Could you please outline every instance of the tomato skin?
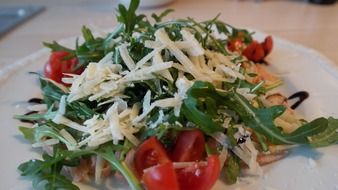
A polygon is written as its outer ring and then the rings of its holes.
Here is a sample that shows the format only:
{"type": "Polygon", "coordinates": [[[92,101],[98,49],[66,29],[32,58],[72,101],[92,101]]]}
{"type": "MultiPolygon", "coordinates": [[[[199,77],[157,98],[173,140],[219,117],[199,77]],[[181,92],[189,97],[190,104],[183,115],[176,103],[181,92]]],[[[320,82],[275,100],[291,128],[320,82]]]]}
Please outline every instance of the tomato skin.
{"type": "Polygon", "coordinates": [[[230,51],[235,52],[239,52],[250,60],[256,63],[263,61],[264,58],[272,51],[273,45],[273,40],[271,36],[267,36],[262,43],[258,43],[258,42],[254,40],[249,44],[248,45],[244,44],[243,39],[239,37],[229,40],[227,44],[227,47],[230,51]]]}
{"type": "MultiPolygon", "coordinates": [[[[217,155],[212,155],[207,157],[207,164],[196,161],[196,163],[184,168],[174,169],[172,161],[168,157],[164,148],[160,141],[155,138],[157,137],[151,137],[143,142],[136,150],[134,158],[134,163],[136,172],[143,181],[146,189],[151,190],[210,190],[217,180],[220,174],[220,162],[217,155]]],[[[177,145],[182,144],[178,147],[186,148],[181,145],[187,145],[195,148],[195,144],[203,144],[203,150],[205,141],[203,133],[195,128],[194,130],[184,131],[179,134],[178,138],[177,145]],[[181,143],[178,139],[188,139],[188,142],[181,143]]],[[[195,159],[196,154],[192,152],[186,155],[182,154],[190,151],[181,152],[181,150],[177,152],[183,155],[178,154],[178,158],[190,161],[191,157],[195,159]]],[[[204,155],[199,152],[205,153],[203,151],[199,151],[198,157],[199,159],[204,155]]]]}
{"type": "Polygon", "coordinates": [[[170,162],[170,160],[163,146],[159,140],[158,141],[156,137],[150,137],[150,138],[144,141],[137,149],[135,153],[134,160],[134,165],[137,173],[140,178],[143,174],[143,170],[158,164],[163,164],[169,162],[170,162]]]}
{"type": "Polygon", "coordinates": [[[179,186],[178,184],[176,175],[172,162],[166,162],[166,163],[159,165],[154,166],[147,169],[146,169],[142,179],[147,190],[179,190],[179,186]]]}
{"type": "Polygon", "coordinates": [[[273,40],[271,36],[267,36],[263,42],[261,43],[265,53],[265,57],[266,56],[272,51],[273,45],[273,40]]]}
{"type": "Polygon", "coordinates": [[[243,41],[240,39],[234,39],[230,40],[227,44],[227,47],[230,51],[235,52],[235,51],[240,52],[242,49],[244,45],[243,41]]]}
{"type": "Polygon", "coordinates": [[[242,54],[250,60],[257,63],[263,60],[265,56],[265,53],[262,45],[256,41],[254,41],[246,47],[242,53],[242,54]]]}
{"type": "Polygon", "coordinates": [[[197,163],[189,167],[182,169],[177,170],[177,177],[179,184],[181,190],[210,190],[217,180],[220,174],[220,163],[219,159],[217,155],[212,155],[207,158],[207,166],[202,166],[197,163]]]}
{"type": "Polygon", "coordinates": [[[79,74],[83,73],[84,68],[79,67],[81,68],[76,69],[77,65],[79,64],[77,58],[66,59],[68,58],[66,57],[70,55],[68,52],[60,51],[56,51],[58,52],[52,52],[47,63],[45,64],[44,69],[44,76],[59,83],[62,83],[62,78],[65,76],[64,73],[79,74]]]}
{"type": "Polygon", "coordinates": [[[197,161],[202,160],[202,156],[204,155],[205,149],[205,139],[203,134],[200,130],[196,129],[192,129],[194,130],[189,130],[180,132],[178,135],[175,145],[174,149],[171,156],[172,161],[179,162],[197,161]]]}

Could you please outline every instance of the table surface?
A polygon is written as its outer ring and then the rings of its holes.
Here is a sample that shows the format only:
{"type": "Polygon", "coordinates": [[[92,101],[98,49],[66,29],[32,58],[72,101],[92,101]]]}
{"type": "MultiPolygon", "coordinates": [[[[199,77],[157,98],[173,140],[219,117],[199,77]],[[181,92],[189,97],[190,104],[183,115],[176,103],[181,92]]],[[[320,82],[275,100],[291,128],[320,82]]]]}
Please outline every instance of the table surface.
{"type": "MultiPolygon", "coordinates": [[[[338,47],[338,3],[328,6],[314,5],[301,0],[289,0],[281,1],[273,0],[257,1],[213,0],[177,0],[167,6],[148,9],[142,9],[139,11],[148,15],[153,12],[160,12],[167,8],[172,8],[176,10],[171,16],[172,18],[193,17],[199,20],[209,19],[221,12],[220,19],[233,25],[240,27],[247,27],[256,29],[303,45],[316,50],[320,52],[338,64],[338,55],[337,51],[338,47]]],[[[0,6],[42,5],[46,7],[46,10],[34,18],[21,25],[0,39],[0,70],[20,59],[42,48],[42,41],[49,41],[80,35],[80,29],[83,24],[93,29],[99,29],[110,28],[116,23],[115,16],[115,10],[118,0],[60,0],[56,1],[50,0],[1,0],[0,6]]]]}

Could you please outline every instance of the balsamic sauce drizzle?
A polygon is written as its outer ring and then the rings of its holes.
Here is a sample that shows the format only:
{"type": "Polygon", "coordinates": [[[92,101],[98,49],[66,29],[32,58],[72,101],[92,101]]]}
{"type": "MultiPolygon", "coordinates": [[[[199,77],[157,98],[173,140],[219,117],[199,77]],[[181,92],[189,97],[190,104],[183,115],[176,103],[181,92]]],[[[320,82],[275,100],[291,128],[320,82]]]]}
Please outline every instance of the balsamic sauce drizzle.
{"type": "Polygon", "coordinates": [[[288,100],[296,98],[298,98],[298,102],[297,100],[291,107],[290,105],[291,109],[295,109],[305,100],[309,97],[309,93],[305,91],[300,91],[298,92],[297,92],[293,94],[287,98],[288,100]]]}
{"type": "Polygon", "coordinates": [[[42,104],[42,99],[40,98],[32,98],[28,100],[28,103],[41,104],[42,104]]]}
{"type": "MultiPolygon", "coordinates": [[[[32,98],[27,101],[29,104],[42,104],[43,102],[41,98],[32,98]]],[[[37,123],[36,122],[24,119],[19,119],[21,122],[35,124],[33,123],[37,123]]],[[[24,114],[25,116],[38,113],[37,111],[32,111],[28,112],[24,114]]]]}

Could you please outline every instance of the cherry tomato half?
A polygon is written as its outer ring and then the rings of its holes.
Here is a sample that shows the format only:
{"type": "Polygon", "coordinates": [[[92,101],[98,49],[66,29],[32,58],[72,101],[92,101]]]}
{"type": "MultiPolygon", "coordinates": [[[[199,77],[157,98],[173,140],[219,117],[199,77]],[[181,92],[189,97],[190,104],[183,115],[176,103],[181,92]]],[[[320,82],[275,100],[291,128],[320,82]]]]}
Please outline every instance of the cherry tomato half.
{"type": "Polygon", "coordinates": [[[181,190],[207,190],[211,189],[213,185],[214,185],[218,178],[220,173],[220,162],[218,156],[214,155],[212,155],[207,158],[207,165],[203,165],[198,163],[198,162],[189,167],[177,170],[177,177],[179,185],[181,190]]]}
{"type": "Polygon", "coordinates": [[[44,76],[59,83],[63,83],[61,79],[65,76],[64,73],[79,74],[83,73],[84,68],[77,68],[78,64],[78,60],[75,58],[67,59],[67,56],[71,55],[68,52],[60,51],[56,51],[58,52],[52,52],[47,63],[45,64],[44,69],[44,76]]]}
{"type": "Polygon", "coordinates": [[[176,175],[172,162],[168,162],[163,164],[154,166],[147,169],[146,169],[142,178],[147,190],[179,190],[179,186],[178,184],[176,175]]]}
{"type": "Polygon", "coordinates": [[[233,52],[236,51],[238,52],[242,51],[242,50],[244,46],[244,44],[242,40],[240,39],[233,39],[231,40],[227,43],[227,45],[228,49],[233,52]]]}
{"type": "Polygon", "coordinates": [[[263,42],[261,43],[265,53],[265,57],[266,56],[272,51],[273,45],[273,40],[271,36],[267,36],[263,42]]]}
{"type": "Polygon", "coordinates": [[[150,138],[143,142],[137,149],[135,153],[134,159],[134,163],[136,171],[140,178],[143,174],[143,170],[158,164],[163,164],[170,161],[164,148],[160,141],[155,138],[157,137],[150,137],[150,138]]]}
{"type": "Polygon", "coordinates": [[[265,56],[265,53],[262,45],[256,41],[254,41],[248,45],[243,51],[242,54],[250,60],[257,63],[263,60],[265,56]]]}
{"type": "Polygon", "coordinates": [[[203,134],[200,130],[196,129],[192,129],[194,130],[189,130],[180,132],[178,135],[171,157],[172,161],[179,162],[193,161],[197,161],[201,160],[203,155],[205,151],[205,139],[203,134]]]}

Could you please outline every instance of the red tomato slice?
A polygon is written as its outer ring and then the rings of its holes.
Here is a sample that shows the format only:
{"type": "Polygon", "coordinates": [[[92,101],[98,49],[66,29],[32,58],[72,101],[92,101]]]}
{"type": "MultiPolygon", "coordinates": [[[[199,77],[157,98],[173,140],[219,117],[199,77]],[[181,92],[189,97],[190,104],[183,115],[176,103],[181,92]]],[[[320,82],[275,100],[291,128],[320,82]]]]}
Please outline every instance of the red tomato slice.
{"type": "Polygon", "coordinates": [[[135,153],[134,159],[134,163],[137,174],[141,177],[143,173],[143,170],[158,164],[163,164],[171,161],[169,159],[165,150],[162,144],[155,138],[157,137],[150,137],[150,138],[143,142],[137,149],[135,153]]]}
{"type": "Polygon", "coordinates": [[[272,51],[273,45],[273,40],[271,36],[267,36],[264,41],[264,42],[261,43],[265,53],[265,57],[266,56],[272,51]]]}
{"type": "Polygon", "coordinates": [[[176,175],[172,162],[168,162],[163,164],[151,167],[145,170],[144,174],[142,179],[147,190],[179,190],[179,186],[178,184],[176,175]]]}
{"type": "Polygon", "coordinates": [[[227,45],[228,49],[233,52],[235,51],[239,51],[238,52],[242,50],[243,46],[244,45],[242,40],[240,39],[233,39],[231,40],[227,43],[227,45]]]}
{"type": "Polygon", "coordinates": [[[257,63],[258,62],[262,61],[265,56],[265,53],[262,45],[256,41],[254,41],[246,47],[242,53],[242,54],[250,60],[257,63]]]}
{"type": "Polygon", "coordinates": [[[207,158],[207,165],[204,165],[197,163],[189,167],[182,169],[177,170],[177,177],[179,184],[181,190],[207,190],[211,189],[213,185],[214,185],[218,178],[220,173],[220,163],[219,159],[217,155],[212,155],[207,158]]]}
{"type": "Polygon", "coordinates": [[[83,73],[84,68],[76,68],[78,64],[78,60],[75,58],[67,59],[67,56],[71,55],[68,52],[59,51],[57,52],[52,52],[47,63],[45,64],[44,69],[44,76],[59,83],[63,83],[61,79],[65,76],[64,73],[79,74],[83,73]]]}
{"type": "Polygon", "coordinates": [[[172,161],[179,162],[193,161],[197,161],[201,160],[203,155],[205,151],[205,139],[203,134],[200,130],[196,129],[192,129],[194,130],[189,130],[180,132],[178,135],[175,145],[174,150],[171,155],[172,161]]]}

